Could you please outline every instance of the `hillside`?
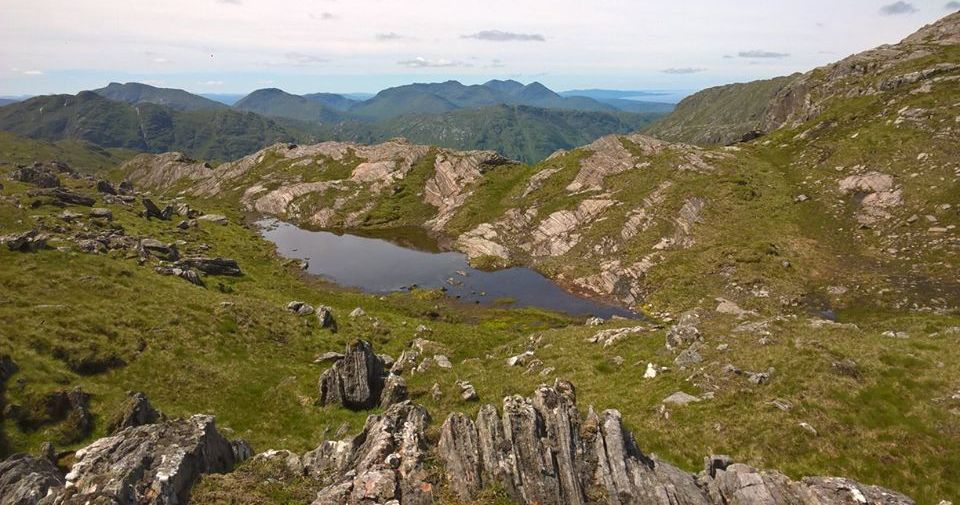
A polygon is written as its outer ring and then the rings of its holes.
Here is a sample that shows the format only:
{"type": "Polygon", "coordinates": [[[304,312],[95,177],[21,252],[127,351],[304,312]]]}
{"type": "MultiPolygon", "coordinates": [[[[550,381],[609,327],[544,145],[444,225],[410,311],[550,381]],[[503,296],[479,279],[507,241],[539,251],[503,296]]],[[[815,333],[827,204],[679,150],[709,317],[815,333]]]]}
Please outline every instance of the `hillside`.
{"type": "MultiPolygon", "coordinates": [[[[512,341],[488,357],[458,365],[456,374],[495,394],[521,392],[560,373],[594,404],[617,406],[635,433],[660,455],[696,468],[705,446],[753,463],[780,468],[793,477],[811,473],[839,473],[904,491],[926,504],[960,493],[960,480],[948,469],[957,467],[960,357],[955,344],[960,320],[960,213],[960,146],[957,142],[960,14],[954,14],[902,41],[804,74],[777,93],[777,106],[767,110],[780,127],[753,141],[729,147],[700,148],[639,135],[611,136],[531,166],[495,163],[487,152],[458,153],[396,141],[374,146],[334,143],[295,147],[276,146],[188,181],[178,177],[188,169],[164,159],[138,158],[124,168],[131,177],[157,191],[179,191],[313,227],[368,229],[417,225],[446,237],[483,267],[528,264],[573,289],[642,310],[661,325],[622,333],[571,327],[512,341]],[[503,359],[526,349],[534,352],[539,363],[525,370],[503,366],[503,359]],[[697,404],[679,408],[663,406],[662,399],[676,389],[693,394],[697,404]],[[649,381],[642,377],[646,364],[667,365],[672,370],[649,381]]],[[[475,353],[477,346],[444,341],[458,352],[475,353]]],[[[416,382],[425,396],[432,379],[416,382]]]]}
{"type": "Polygon", "coordinates": [[[704,145],[716,144],[727,145],[769,130],[774,126],[769,123],[768,116],[775,105],[775,100],[779,93],[796,80],[800,75],[795,75],[766,80],[732,84],[705,89],[683,99],[669,115],[662,118],[643,131],[648,134],[672,142],[683,142],[704,145]]]}
{"type": "Polygon", "coordinates": [[[216,101],[178,89],[166,88],[160,88],[140,83],[131,82],[122,84],[114,82],[103,88],[93,90],[93,92],[111,100],[118,101],[134,105],[150,103],[167,107],[179,111],[190,111],[210,109],[226,109],[226,105],[216,101]]]}
{"type": "Polygon", "coordinates": [[[50,141],[73,140],[89,142],[105,148],[119,148],[150,152],[181,150],[193,156],[211,159],[233,159],[279,141],[298,141],[309,138],[306,134],[283,126],[255,114],[239,112],[224,108],[189,111],[178,111],[154,104],[146,103],[135,106],[105,98],[93,92],[82,92],[77,95],[56,95],[36,97],[0,109],[0,129],[25,137],[50,141]]]}
{"type": "Polygon", "coordinates": [[[256,90],[255,91],[236,102],[233,107],[239,110],[253,112],[269,117],[278,117],[292,119],[305,122],[326,123],[338,122],[344,119],[343,115],[338,113],[338,109],[325,103],[317,97],[311,98],[290,94],[275,88],[256,90]]]}

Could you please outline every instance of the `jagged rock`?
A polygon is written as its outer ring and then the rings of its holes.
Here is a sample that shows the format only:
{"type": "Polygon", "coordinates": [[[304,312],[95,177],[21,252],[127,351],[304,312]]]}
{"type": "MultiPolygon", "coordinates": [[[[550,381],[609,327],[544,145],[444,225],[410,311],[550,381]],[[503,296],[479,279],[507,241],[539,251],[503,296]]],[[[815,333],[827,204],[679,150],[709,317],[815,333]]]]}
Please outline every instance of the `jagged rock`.
{"type": "Polygon", "coordinates": [[[292,301],[287,304],[286,309],[289,311],[301,316],[309,315],[314,313],[315,311],[314,307],[304,302],[300,301],[292,301]]]}
{"type": "Polygon", "coordinates": [[[242,272],[236,260],[227,258],[216,257],[212,258],[206,257],[188,257],[177,261],[177,266],[186,269],[195,269],[208,275],[241,276],[242,272]]]}
{"type": "Polygon", "coordinates": [[[445,467],[445,475],[450,484],[450,488],[465,502],[469,502],[482,488],[481,467],[481,453],[476,426],[468,416],[458,412],[451,414],[443,424],[438,445],[438,454],[445,467]]]}
{"type": "Polygon", "coordinates": [[[6,245],[10,251],[27,252],[33,252],[47,248],[46,242],[50,237],[46,234],[35,229],[24,232],[0,237],[0,242],[6,245]]]}
{"type": "Polygon", "coordinates": [[[56,499],[55,505],[79,505],[89,503],[105,503],[125,505],[185,503],[192,485],[203,474],[230,471],[237,462],[232,444],[217,432],[213,416],[196,415],[188,419],[182,419],[124,429],[114,435],[100,439],[76,452],[76,460],[66,478],[67,486],[56,499]]]}
{"type": "Polygon", "coordinates": [[[121,408],[109,424],[107,428],[107,433],[114,434],[123,429],[155,423],[164,419],[164,416],[152,406],[146,396],[140,392],[128,392],[121,408]]]}
{"type": "Polygon", "coordinates": [[[0,462],[0,505],[38,505],[51,491],[55,492],[63,486],[65,481],[59,469],[48,460],[21,453],[15,454],[0,462]]]}
{"type": "Polygon", "coordinates": [[[97,191],[104,194],[113,195],[118,195],[116,190],[111,183],[105,180],[101,179],[97,181],[96,186],[97,191]]]}
{"type": "Polygon", "coordinates": [[[370,343],[361,339],[347,345],[344,358],[336,362],[322,374],[319,383],[319,401],[321,405],[340,404],[347,408],[354,410],[370,409],[379,404],[384,387],[386,375],[382,359],[375,354],[370,343]]]}
{"type": "Polygon", "coordinates": [[[177,261],[179,257],[179,253],[176,244],[166,244],[155,239],[146,238],[141,240],[139,246],[142,256],[153,256],[166,261],[177,261]]]}
{"type": "Polygon", "coordinates": [[[113,219],[113,214],[111,210],[104,208],[94,208],[90,210],[89,215],[91,218],[111,220],[113,219]]]}
{"type": "Polygon", "coordinates": [[[218,214],[207,214],[197,218],[198,221],[205,221],[224,226],[225,226],[230,222],[226,216],[218,214]]]}
{"type": "Polygon", "coordinates": [[[330,307],[321,305],[316,308],[316,315],[319,326],[324,329],[329,328],[336,329],[337,324],[333,314],[333,309],[330,307]]]}
{"type": "Polygon", "coordinates": [[[173,206],[168,205],[161,210],[150,198],[143,198],[142,203],[145,209],[145,217],[150,218],[155,218],[166,221],[171,219],[173,212],[173,206]]]}
{"type": "Polygon", "coordinates": [[[301,457],[307,474],[321,478],[326,485],[318,494],[314,505],[340,504],[349,505],[366,505],[394,500],[405,505],[427,505],[433,502],[433,484],[428,480],[429,474],[424,465],[426,454],[424,431],[429,421],[429,415],[423,407],[407,401],[390,406],[383,414],[368,417],[362,433],[348,441],[328,442],[301,457]]]}
{"type": "Polygon", "coordinates": [[[380,396],[380,407],[385,408],[397,403],[407,400],[409,398],[406,382],[402,376],[395,374],[389,374],[384,382],[383,390],[380,396]]]}

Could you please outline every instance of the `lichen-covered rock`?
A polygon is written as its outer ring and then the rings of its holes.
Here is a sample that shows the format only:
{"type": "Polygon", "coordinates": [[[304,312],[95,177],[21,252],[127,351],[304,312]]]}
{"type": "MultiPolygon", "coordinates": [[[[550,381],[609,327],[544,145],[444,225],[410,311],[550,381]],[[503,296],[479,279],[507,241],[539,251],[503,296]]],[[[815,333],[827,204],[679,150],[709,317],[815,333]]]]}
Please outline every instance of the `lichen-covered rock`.
{"type": "Polygon", "coordinates": [[[379,404],[385,381],[386,373],[383,360],[375,354],[370,343],[362,339],[348,344],[344,358],[336,362],[322,374],[319,383],[319,401],[321,405],[338,404],[353,410],[363,410],[372,408],[379,404]]]}
{"type": "Polygon", "coordinates": [[[47,460],[26,454],[15,454],[0,462],[0,505],[35,505],[40,503],[51,491],[55,493],[64,485],[65,481],[61,472],[54,464],[47,460]]]}
{"type": "Polygon", "coordinates": [[[424,432],[429,421],[429,415],[423,407],[405,401],[391,406],[383,414],[369,417],[362,432],[351,440],[325,443],[302,457],[307,474],[323,480],[326,485],[318,494],[314,505],[338,504],[361,505],[384,503],[395,500],[405,505],[425,505],[433,503],[433,484],[425,467],[426,451],[424,432]]]}
{"type": "Polygon", "coordinates": [[[196,415],[190,418],[128,428],[114,435],[100,439],[76,452],[76,461],[66,477],[67,486],[54,501],[54,505],[77,505],[89,503],[109,503],[123,505],[163,504],[168,505],[185,503],[191,487],[202,474],[230,471],[237,462],[231,443],[218,433],[212,416],[196,415]]]}
{"type": "Polygon", "coordinates": [[[408,392],[405,379],[400,375],[390,373],[386,379],[384,385],[380,398],[380,407],[385,408],[396,403],[399,403],[408,399],[408,392]]]}
{"type": "Polygon", "coordinates": [[[504,399],[502,417],[492,405],[482,406],[475,422],[461,413],[451,413],[441,429],[438,451],[446,479],[454,493],[465,502],[474,499],[484,488],[497,487],[519,503],[545,505],[604,503],[612,505],[648,504],[665,505],[914,505],[910,499],[897,493],[873,486],[866,486],[845,479],[812,477],[796,482],[776,472],[761,472],[745,465],[734,464],[727,456],[708,457],[706,470],[696,476],[640,452],[631,434],[624,426],[619,412],[611,409],[598,414],[591,408],[583,419],[577,410],[574,388],[567,382],[557,381],[554,386],[540,386],[531,398],[512,396],[504,399]]]}

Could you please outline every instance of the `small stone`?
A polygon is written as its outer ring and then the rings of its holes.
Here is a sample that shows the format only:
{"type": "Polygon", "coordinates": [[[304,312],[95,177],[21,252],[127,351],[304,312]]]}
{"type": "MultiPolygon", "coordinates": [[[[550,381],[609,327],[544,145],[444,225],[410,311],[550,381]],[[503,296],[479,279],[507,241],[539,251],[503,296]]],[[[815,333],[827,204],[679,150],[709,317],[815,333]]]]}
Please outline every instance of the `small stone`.
{"type": "Polygon", "coordinates": [[[440,385],[435,382],[431,388],[431,397],[434,402],[438,402],[442,396],[442,391],[440,385]]]}
{"type": "Polygon", "coordinates": [[[511,367],[518,366],[524,366],[528,361],[528,360],[534,356],[534,352],[530,351],[525,352],[511,357],[506,360],[506,364],[511,367]]]}
{"type": "Polygon", "coordinates": [[[643,378],[647,379],[651,379],[656,377],[658,373],[658,367],[652,363],[648,363],[643,378]]]}
{"type": "Polygon", "coordinates": [[[809,433],[813,436],[818,436],[818,433],[816,429],[808,423],[804,422],[800,422],[799,425],[800,427],[809,433]]]}
{"type": "Polygon", "coordinates": [[[453,367],[450,361],[446,356],[438,354],[439,355],[434,355],[434,360],[439,368],[449,369],[453,367]]]}
{"type": "Polygon", "coordinates": [[[457,385],[460,389],[460,395],[462,400],[467,401],[473,401],[478,400],[479,397],[475,388],[470,382],[466,381],[457,381],[457,385]]]}
{"type": "Polygon", "coordinates": [[[357,318],[362,317],[366,315],[365,311],[361,308],[357,307],[351,311],[349,315],[350,318],[357,318]]]}
{"type": "Polygon", "coordinates": [[[701,399],[697,397],[681,391],[679,391],[670,395],[662,401],[662,403],[676,405],[681,406],[701,401],[701,399]]]}
{"type": "Polygon", "coordinates": [[[335,329],[337,325],[333,315],[333,308],[323,305],[321,305],[316,308],[316,315],[320,328],[326,329],[327,328],[331,328],[335,329]]]}
{"type": "Polygon", "coordinates": [[[300,301],[292,301],[287,304],[287,310],[296,314],[300,316],[312,315],[315,311],[314,307],[304,302],[300,301]]]}
{"type": "Polygon", "coordinates": [[[89,212],[89,216],[92,218],[111,220],[113,219],[113,214],[111,210],[106,208],[92,208],[89,212]]]}
{"type": "Polygon", "coordinates": [[[586,326],[599,326],[604,324],[604,319],[597,317],[590,317],[585,321],[586,326]]]}
{"type": "Polygon", "coordinates": [[[226,226],[229,222],[226,216],[218,214],[208,214],[199,217],[196,219],[200,220],[226,226]]]}

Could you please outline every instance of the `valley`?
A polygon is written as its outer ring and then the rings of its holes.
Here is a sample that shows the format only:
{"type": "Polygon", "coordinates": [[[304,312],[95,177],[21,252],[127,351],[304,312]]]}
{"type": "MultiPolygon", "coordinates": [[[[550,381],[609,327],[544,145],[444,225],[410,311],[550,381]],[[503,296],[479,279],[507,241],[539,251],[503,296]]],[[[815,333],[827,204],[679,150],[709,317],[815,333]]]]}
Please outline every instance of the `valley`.
{"type": "Polygon", "coordinates": [[[0,503],[15,491],[37,503],[329,503],[370,504],[641,503],[707,505],[946,505],[960,495],[960,13],[954,12],[904,39],[800,74],[700,91],[655,122],[597,99],[565,96],[536,85],[497,80],[475,87],[451,82],[393,88],[365,101],[260,90],[231,107],[198,97],[111,85],[97,92],[41,97],[0,108],[0,264],[0,457],[0,503]],[[81,118],[99,118],[107,136],[81,118]]]}

